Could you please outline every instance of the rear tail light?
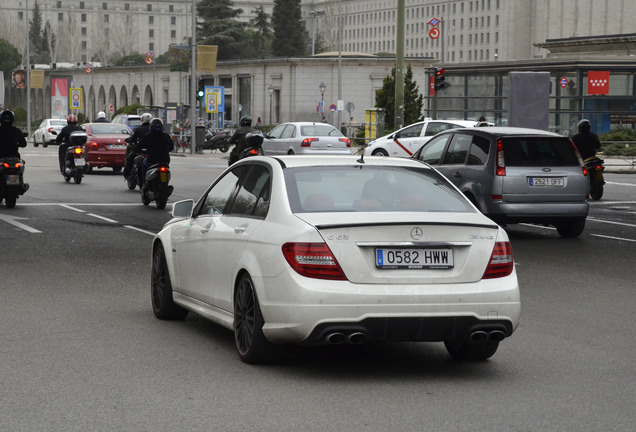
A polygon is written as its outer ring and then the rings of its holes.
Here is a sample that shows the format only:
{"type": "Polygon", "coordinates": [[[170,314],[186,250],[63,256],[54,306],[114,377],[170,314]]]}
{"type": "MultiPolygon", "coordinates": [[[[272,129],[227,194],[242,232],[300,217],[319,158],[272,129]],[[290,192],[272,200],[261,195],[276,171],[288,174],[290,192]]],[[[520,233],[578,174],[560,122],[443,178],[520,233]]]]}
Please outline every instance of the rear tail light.
{"type": "Polygon", "coordinates": [[[18,162],[12,165],[12,164],[5,162],[3,162],[3,167],[6,168],[20,168],[22,166],[21,162],[18,162]]]}
{"type": "Polygon", "coordinates": [[[248,153],[250,153],[248,154],[254,156],[258,155],[258,150],[252,148],[248,153]]]}
{"type": "Polygon", "coordinates": [[[53,127],[50,127],[47,129],[48,133],[52,133],[54,129],[53,127]]]}
{"type": "Polygon", "coordinates": [[[345,142],[347,147],[351,147],[351,141],[350,139],[345,137],[346,138],[339,138],[340,143],[341,142],[345,142]]]}
{"type": "Polygon", "coordinates": [[[334,280],[346,280],[344,273],[326,243],[287,243],[282,246],[282,251],[285,258],[292,268],[299,274],[306,277],[312,278],[334,280]]]}
{"type": "Polygon", "coordinates": [[[319,141],[319,138],[315,137],[311,138],[306,138],[302,141],[301,146],[302,147],[310,147],[312,142],[319,141]]]}
{"type": "Polygon", "coordinates": [[[487,279],[503,277],[510,275],[512,273],[514,266],[514,262],[510,242],[506,241],[507,242],[496,242],[487,267],[481,279],[487,279]]]}
{"type": "Polygon", "coordinates": [[[80,147],[75,147],[73,150],[73,152],[77,155],[81,155],[83,153],[83,149],[80,147]]]}
{"type": "Polygon", "coordinates": [[[168,172],[168,168],[165,166],[160,166],[158,171],[161,173],[163,173],[168,172]]]}
{"type": "Polygon", "coordinates": [[[506,173],[504,157],[503,144],[501,139],[497,140],[497,155],[496,162],[497,160],[496,175],[499,176],[506,176],[506,173]]]}
{"type": "Polygon", "coordinates": [[[98,150],[98,143],[96,142],[91,142],[87,144],[87,147],[91,150],[98,150]]]}

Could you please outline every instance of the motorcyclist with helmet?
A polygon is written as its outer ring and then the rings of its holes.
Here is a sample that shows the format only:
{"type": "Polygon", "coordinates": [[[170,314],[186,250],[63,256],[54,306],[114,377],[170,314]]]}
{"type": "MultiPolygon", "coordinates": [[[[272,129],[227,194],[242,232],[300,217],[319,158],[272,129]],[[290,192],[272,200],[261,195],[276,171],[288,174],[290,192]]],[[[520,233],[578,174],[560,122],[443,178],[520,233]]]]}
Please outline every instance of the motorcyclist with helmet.
{"type": "Polygon", "coordinates": [[[244,149],[248,147],[245,138],[248,133],[254,132],[254,130],[251,126],[252,120],[250,116],[244,116],[239,120],[240,127],[235,132],[229,141],[230,144],[234,144],[235,146],[231,152],[229,158],[228,165],[232,165],[233,163],[237,161],[239,156],[244,149]]]}
{"type": "Polygon", "coordinates": [[[147,155],[142,164],[142,178],[145,179],[146,174],[148,167],[160,163],[170,163],[170,153],[173,149],[174,145],[170,135],[164,132],[163,126],[163,121],[159,118],[153,118],[149,124],[150,131],[136,144],[133,150],[137,153],[144,151],[147,155]]]}
{"type": "Polygon", "coordinates": [[[5,109],[0,114],[0,158],[11,157],[21,158],[18,149],[20,147],[26,147],[27,144],[24,135],[21,130],[13,126],[15,117],[11,110],[5,109]]]}
{"type": "Polygon", "coordinates": [[[78,117],[74,114],[70,114],[67,118],[67,124],[59,133],[56,138],[56,142],[59,146],[58,153],[60,170],[63,175],[64,173],[65,157],[67,149],[71,146],[70,137],[71,133],[77,131],[84,132],[84,129],[78,125],[78,117]]]}
{"type": "Polygon", "coordinates": [[[106,120],[106,115],[104,111],[99,111],[97,117],[94,122],[97,123],[109,123],[107,119],[106,120]]]}
{"type": "Polygon", "coordinates": [[[135,128],[132,135],[124,140],[128,143],[125,158],[125,164],[123,172],[124,177],[127,178],[131,175],[133,169],[135,157],[138,155],[137,149],[137,145],[141,140],[150,130],[150,123],[153,118],[151,114],[147,113],[143,113],[141,116],[141,124],[135,128]]]}
{"type": "Polygon", "coordinates": [[[601,148],[601,144],[597,135],[591,131],[591,122],[587,119],[583,119],[577,123],[578,133],[572,137],[572,141],[576,146],[583,160],[585,160],[596,155],[596,151],[601,148]]]}

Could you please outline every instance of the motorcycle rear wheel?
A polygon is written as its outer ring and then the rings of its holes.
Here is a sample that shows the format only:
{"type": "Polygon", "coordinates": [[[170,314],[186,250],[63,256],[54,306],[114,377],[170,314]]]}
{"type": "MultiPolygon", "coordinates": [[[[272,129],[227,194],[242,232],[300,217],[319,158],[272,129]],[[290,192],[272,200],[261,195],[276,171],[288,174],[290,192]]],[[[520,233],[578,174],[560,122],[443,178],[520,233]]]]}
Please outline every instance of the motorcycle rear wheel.
{"type": "Polygon", "coordinates": [[[74,176],[74,180],[75,184],[80,184],[83,176],[81,171],[80,170],[76,170],[76,172],[74,176]]]}
{"type": "Polygon", "coordinates": [[[602,198],[603,192],[603,186],[599,180],[597,178],[591,177],[590,190],[590,195],[593,200],[599,200],[602,198]]]}
{"type": "Polygon", "coordinates": [[[157,198],[156,203],[157,208],[160,209],[164,209],[166,206],[167,202],[167,198],[163,198],[157,198]]]}
{"type": "Polygon", "coordinates": [[[16,205],[17,197],[18,196],[10,193],[6,195],[5,194],[4,200],[5,198],[5,204],[6,208],[14,208],[16,205]]]}

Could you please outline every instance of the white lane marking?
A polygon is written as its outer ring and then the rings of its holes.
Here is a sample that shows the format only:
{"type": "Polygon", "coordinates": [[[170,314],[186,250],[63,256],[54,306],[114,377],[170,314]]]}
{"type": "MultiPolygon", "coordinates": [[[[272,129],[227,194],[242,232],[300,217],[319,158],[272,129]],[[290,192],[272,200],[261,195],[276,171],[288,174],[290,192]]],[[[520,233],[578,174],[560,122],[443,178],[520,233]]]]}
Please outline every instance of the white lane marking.
{"type": "Polygon", "coordinates": [[[77,212],[84,213],[85,213],[85,211],[80,209],[78,209],[69,205],[63,204],[60,205],[60,206],[77,212]]]}
{"type": "Polygon", "coordinates": [[[12,225],[16,227],[26,231],[30,233],[40,233],[42,232],[17,221],[16,219],[20,219],[23,220],[28,218],[25,218],[13,216],[2,214],[0,214],[0,220],[3,220],[12,225]]]}
{"type": "Polygon", "coordinates": [[[636,184],[626,183],[615,182],[607,181],[606,184],[616,185],[625,186],[636,187],[636,184]]]}
{"type": "Polygon", "coordinates": [[[128,225],[124,225],[124,227],[130,229],[146,234],[153,236],[155,236],[156,233],[145,230],[132,226],[128,225]]]}
{"type": "Polygon", "coordinates": [[[592,217],[588,217],[587,219],[594,222],[602,223],[611,224],[636,228],[636,224],[629,224],[627,223],[610,221],[598,219],[592,217]]]}
{"type": "Polygon", "coordinates": [[[591,236],[592,236],[609,239],[623,241],[636,242],[636,239],[631,239],[618,237],[610,236],[595,234],[591,234],[591,236]]]}
{"type": "Polygon", "coordinates": [[[118,223],[118,221],[111,219],[95,214],[91,213],[87,213],[88,216],[94,217],[111,223],[118,223]]]}

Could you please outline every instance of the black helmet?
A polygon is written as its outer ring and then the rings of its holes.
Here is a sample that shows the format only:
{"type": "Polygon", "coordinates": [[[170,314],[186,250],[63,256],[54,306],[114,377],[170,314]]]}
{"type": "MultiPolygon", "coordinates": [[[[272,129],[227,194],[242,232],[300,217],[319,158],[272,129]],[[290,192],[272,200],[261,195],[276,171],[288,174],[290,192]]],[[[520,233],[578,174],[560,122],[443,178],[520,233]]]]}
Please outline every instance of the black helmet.
{"type": "Polygon", "coordinates": [[[240,126],[246,126],[251,127],[252,122],[252,118],[248,116],[242,116],[240,120],[240,126]]]}
{"type": "Polygon", "coordinates": [[[159,130],[163,131],[163,121],[159,118],[154,118],[150,121],[150,125],[149,126],[151,130],[159,130]]]}
{"type": "Polygon", "coordinates": [[[14,121],[14,113],[10,110],[6,109],[8,110],[3,110],[0,114],[0,124],[5,125],[12,126],[14,121]]]}
{"type": "Polygon", "coordinates": [[[76,146],[81,146],[86,144],[87,140],[87,135],[85,132],[81,131],[73,131],[69,136],[69,140],[71,145],[76,146]]]}
{"type": "Polygon", "coordinates": [[[582,120],[578,122],[577,127],[579,132],[585,133],[586,132],[590,132],[591,128],[591,124],[589,120],[587,119],[582,119],[582,120]]]}
{"type": "Polygon", "coordinates": [[[250,132],[245,135],[245,143],[247,147],[261,147],[262,144],[264,140],[264,138],[262,134],[258,132],[250,132]]]}

